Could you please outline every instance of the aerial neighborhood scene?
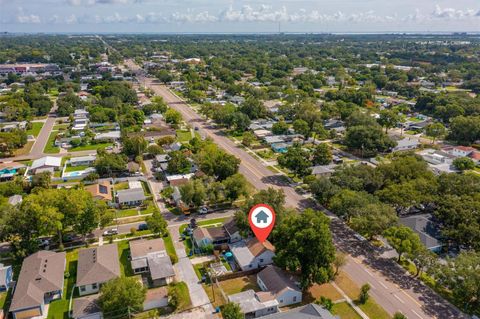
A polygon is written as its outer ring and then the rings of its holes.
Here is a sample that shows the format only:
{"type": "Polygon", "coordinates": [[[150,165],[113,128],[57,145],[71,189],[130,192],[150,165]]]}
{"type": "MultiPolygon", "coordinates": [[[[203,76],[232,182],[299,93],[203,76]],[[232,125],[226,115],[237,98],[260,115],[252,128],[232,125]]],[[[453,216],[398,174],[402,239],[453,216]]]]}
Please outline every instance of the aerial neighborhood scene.
{"type": "Polygon", "coordinates": [[[402,1],[246,1],[86,0],[0,0],[0,319],[145,319],[149,318],[300,319],[480,319],[480,4],[476,0],[402,1]]]}

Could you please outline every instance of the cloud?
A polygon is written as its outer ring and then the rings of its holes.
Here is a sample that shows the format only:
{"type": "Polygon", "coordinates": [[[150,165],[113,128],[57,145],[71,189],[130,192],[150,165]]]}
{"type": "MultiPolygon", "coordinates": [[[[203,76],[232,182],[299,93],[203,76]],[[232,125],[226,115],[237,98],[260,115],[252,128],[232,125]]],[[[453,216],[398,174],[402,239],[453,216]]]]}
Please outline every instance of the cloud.
{"type": "Polygon", "coordinates": [[[142,0],[66,0],[66,1],[69,5],[76,6],[90,6],[98,4],[107,4],[105,5],[112,4],[125,4],[140,3],[144,1],[142,0]]]}
{"type": "Polygon", "coordinates": [[[431,16],[434,18],[460,19],[470,18],[473,17],[480,16],[480,11],[476,11],[472,9],[460,10],[459,10],[452,8],[442,8],[438,5],[436,5],[435,9],[431,16]]]}
{"type": "Polygon", "coordinates": [[[17,8],[18,13],[17,14],[15,17],[15,21],[18,23],[23,24],[38,24],[42,22],[40,16],[32,14],[25,13],[22,7],[18,7],[20,8],[17,8]]]}

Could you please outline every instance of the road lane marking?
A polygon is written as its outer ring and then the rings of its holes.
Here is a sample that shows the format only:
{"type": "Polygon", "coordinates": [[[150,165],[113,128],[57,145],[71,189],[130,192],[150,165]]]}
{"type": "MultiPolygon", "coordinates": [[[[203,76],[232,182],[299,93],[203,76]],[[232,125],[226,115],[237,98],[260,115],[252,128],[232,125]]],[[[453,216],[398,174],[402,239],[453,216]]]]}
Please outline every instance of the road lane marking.
{"type": "Polygon", "coordinates": [[[414,298],[407,293],[402,289],[400,291],[409,298],[413,301],[420,307],[422,307],[422,304],[421,304],[414,298]]]}
{"type": "Polygon", "coordinates": [[[396,295],[394,293],[393,296],[397,299],[403,304],[405,304],[405,302],[396,295]]]}
{"type": "Polygon", "coordinates": [[[417,312],[412,309],[410,310],[417,316],[422,319],[423,319],[423,317],[417,313],[417,312]]]}
{"type": "Polygon", "coordinates": [[[380,285],[381,285],[386,289],[388,289],[388,287],[381,281],[379,281],[380,285]]]}
{"type": "Polygon", "coordinates": [[[364,269],[370,276],[375,277],[373,275],[369,270],[365,269],[364,269]]]}
{"type": "Polygon", "coordinates": [[[370,282],[368,282],[368,283],[372,289],[376,289],[376,287],[370,282]]]}

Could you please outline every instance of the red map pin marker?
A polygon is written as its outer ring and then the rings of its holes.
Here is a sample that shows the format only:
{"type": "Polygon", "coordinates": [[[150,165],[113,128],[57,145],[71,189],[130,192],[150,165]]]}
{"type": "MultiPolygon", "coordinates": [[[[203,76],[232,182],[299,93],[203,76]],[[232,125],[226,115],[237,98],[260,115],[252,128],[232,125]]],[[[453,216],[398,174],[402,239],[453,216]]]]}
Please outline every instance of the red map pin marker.
{"type": "Polygon", "coordinates": [[[252,230],[259,241],[263,243],[266,240],[273,228],[275,223],[275,213],[272,207],[268,205],[264,204],[257,204],[250,209],[249,215],[248,219],[252,230]]]}

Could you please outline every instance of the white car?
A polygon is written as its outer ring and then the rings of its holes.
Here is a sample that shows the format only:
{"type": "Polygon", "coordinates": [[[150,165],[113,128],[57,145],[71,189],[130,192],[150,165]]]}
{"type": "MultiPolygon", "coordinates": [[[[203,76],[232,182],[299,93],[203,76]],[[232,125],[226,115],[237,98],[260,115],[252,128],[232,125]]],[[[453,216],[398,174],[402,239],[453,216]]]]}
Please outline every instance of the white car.
{"type": "Polygon", "coordinates": [[[119,234],[118,233],[118,228],[114,228],[112,229],[111,229],[104,231],[103,235],[106,236],[110,236],[119,234]]]}
{"type": "Polygon", "coordinates": [[[199,214],[207,214],[208,212],[208,208],[206,207],[201,207],[198,211],[199,214]]]}

